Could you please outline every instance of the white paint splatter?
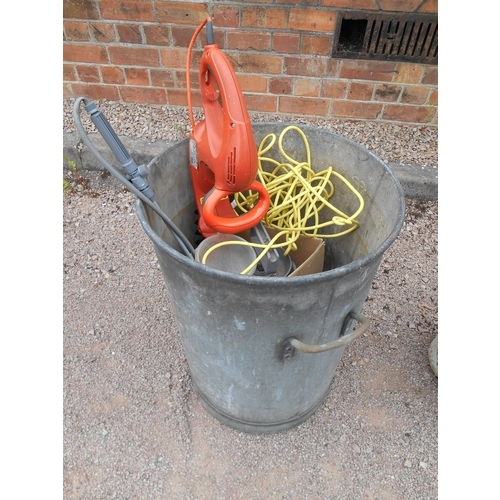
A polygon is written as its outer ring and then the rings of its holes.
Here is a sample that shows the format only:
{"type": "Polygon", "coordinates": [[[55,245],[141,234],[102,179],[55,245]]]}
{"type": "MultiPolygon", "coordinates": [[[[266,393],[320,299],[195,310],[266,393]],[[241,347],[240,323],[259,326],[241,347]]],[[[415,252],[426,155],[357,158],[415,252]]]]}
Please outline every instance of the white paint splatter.
{"type": "Polygon", "coordinates": [[[234,322],[238,330],[242,331],[245,330],[245,322],[243,321],[239,321],[235,316],[234,318],[234,322]]]}

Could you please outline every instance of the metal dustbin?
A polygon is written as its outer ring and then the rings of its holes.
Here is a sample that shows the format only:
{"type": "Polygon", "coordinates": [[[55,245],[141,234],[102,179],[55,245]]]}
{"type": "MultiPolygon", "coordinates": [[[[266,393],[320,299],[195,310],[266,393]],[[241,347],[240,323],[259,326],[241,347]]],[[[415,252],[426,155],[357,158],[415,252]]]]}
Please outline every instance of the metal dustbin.
{"type": "MultiPolygon", "coordinates": [[[[331,166],[348,180],[363,196],[365,205],[357,220],[361,223],[357,230],[341,237],[325,239],[325,258],[322,272],[305,276],[287,277],[244,276],[207,267],[185,256],[159,216],[137,199],[136,208],[141,225],[153,243],[168,291],[195,390],[203,406],[221,422],[241,431],[256,433],[270,433],[286,430],[303,422],[315,412],[328,394],[338,364],[347,344],[367,329],[369,321],[360,314],[383,255],[399,234],[404,220],[405,200],[401,185],[386,165],[361,145],[325,130],[301,125],[309,143],[314,171],[319,171],[331,166]]],[[[188,138],[168,147],[151,168],[149,181],[159,205],[166,214],[194,242],[196,226],[195,205],[188,166],[188,138]]],[[[335,186],[334,203],[346,213],[355,213],[357,200],[340,184],[335,186]]],[[[283,143],[286,152],[295,158],[305,158],[304,146],[299,134],[287,134],[283,143]]],[[[269,133],[279,134],[289,123],[260,123],[253,125],[257,145],[269,133]]]]}

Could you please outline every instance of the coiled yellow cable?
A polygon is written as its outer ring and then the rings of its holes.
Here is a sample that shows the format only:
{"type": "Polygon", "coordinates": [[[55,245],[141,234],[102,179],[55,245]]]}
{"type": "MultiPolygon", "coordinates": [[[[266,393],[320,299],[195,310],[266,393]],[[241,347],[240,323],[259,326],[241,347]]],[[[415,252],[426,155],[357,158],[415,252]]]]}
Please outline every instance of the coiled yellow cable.
{"type": "MultiPolygon", "coordinates": [[[[284,256],[297,248],[296,242],[300,235],[308,237],[333,238],[347,234],[359,228],[359,222],[355,219],[364,209],[364,201],[360,193],[340,174],[334,171],[332,167],[316,173],[311,166],[311,154],[307,137],[301,129],[295,126],[288,126],[281,133],[278,139],[279,152],[287,162],[281,163],[274,159],[265,156],[276,142],[276,134],[269,134],[263,138],[258,149],[259,166],[258,171],[259,180],[267,189],[271,202],[269,210],[262,222],[266,226],[276,228],[278,232],[267,245],[239,242],[223,242],[213,246],[205,253],[202,263],[206,262],[208,255],[218,247],[230,244],[239,244],[263,249],[256,259],[240,274],[246,274],[271,248],[285,248],[284,256]],[[345,214],[328,201],[334,195],[334,185],[331,179],[333,175],[346,184],[359,200],[359,206],[355,213],[349,216],[345,214]],[[282,146],[284,135],[292,129],[301,135],[306,149],[306,161],[301,162],[289,156],[282,146]],[[348,226],[344,231],[326,234],[318,232],[331,225],[348,226]],[[335,214],[327,222],[320,223],[320,212],[329,209],[335,214]],[[266,172],[261,165],[267,162],[275,167],[271,172],[266,172]],[[283,235],[285,241],[276,243],[283,235]]],[[[236,206],[241,212],[249,212],[258,198],[258,194],[250,192],[235,193],[234,199],[236,206]]]]}

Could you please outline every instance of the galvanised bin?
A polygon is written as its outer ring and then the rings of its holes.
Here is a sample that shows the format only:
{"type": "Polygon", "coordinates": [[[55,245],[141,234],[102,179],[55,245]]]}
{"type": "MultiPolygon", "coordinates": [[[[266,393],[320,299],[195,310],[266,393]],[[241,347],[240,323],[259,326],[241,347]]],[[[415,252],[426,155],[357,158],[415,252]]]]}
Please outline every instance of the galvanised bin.
{"type": "MultiPolygon", "coordinates": [[[[301,126],[309,141],[314,171],[319,171],[331,166],[346,178],[364,197],[365,207],[357,219],[361,224],[357,230],[341,237],[325,239],[325,258],[323,272],[306,276],[288,277],[244,276],[207,267],[184,256],[162,220],[138,199],[136,209],[142,227],[153,243],[169,295],[195,390],[205,408],[221,422],[242,431],[256,433],[271,433],[285,430],[303,422],[317,410],[328,393],[338,364],[347,344],[368,328],[368,319],[360,314],[383,255],[398,236],[404,221],[405,200],[401,185],[384,162],[357,143],[323,129],[301,126]]],[[[152,167],[149,180],[157,201],[164,212],[194,243],[196,226],[195,205],[188,166],[188,138],[168,147],[152,167]]],[[[347,214],[356,212],[359,200],[339,181],[332,202],[347,214]]],[[[283,141],[284,149],[294,158],[305,158],[304,144],[299,134],[287,133],[283,141]]],[[[262,123],[253,125],[257,144],[269,133],[279,134],[289,123],[262,123]]]]}

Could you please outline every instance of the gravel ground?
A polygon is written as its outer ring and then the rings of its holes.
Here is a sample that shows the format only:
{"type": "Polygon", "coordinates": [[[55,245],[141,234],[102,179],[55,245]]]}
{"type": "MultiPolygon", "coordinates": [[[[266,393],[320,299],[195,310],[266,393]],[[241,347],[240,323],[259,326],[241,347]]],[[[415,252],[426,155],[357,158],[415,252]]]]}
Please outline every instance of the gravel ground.
{"type": "MultiPolygon", "coordinates": [[[[438,166],[438,127],[423,127],[383,124],[368,122],[315,119],[289,115],[276,116],[269,114],[250,113],[253,122],[291,121],[298,125],[305,124],[326,129],[349,138],[363,145],[384,161],[391,161],[411,165],[438,166]]],[[[106,116],[118,135],[168,140],[178,140],[186,138],[191,130],[187,108],[178,108],[136,104],[126,104],[112,101],[96,101],[99,108],[106,116]]],[[[68,132],[76,131],[72,113],[74,99],[63,100],[63,129],[68,132]]],[[[97,132],[86,113],[83,109],[81,115],[83,124],[88,132],[97,132]]],[[[203,117],[198,111],[195,115],[196,122],[203,117]]]]}
{"type": "MultiPolygon", "coordinates": [[[[338,367],[334,383],[322,407],[301,426],[273,435],[250,435],[228,428],[205,412],[192,388],[188,369],[155,253],[134,212],[133,196],[103,174],[84,171],[73,192],[64,196],[64,499],[333,499],[337,500],[380,499],[438,499],[438,383],[428,363],[428,347],[437,334],[438,262],[437,201],[407,201],[406,222],[398,239],[385,254],[363,311],[372,322],[366,335],[348,346],[338,367]]],[[[395,127],[353,123],[327,125],[344,127],[345,135],[373,143],[372,151],[384,151],[386,161],[400,161],[437,165],[436,131],[428,128],[399,137],[395,127]],[[393,131],[389,144],[401,141],[406,147],[391,149],[384,134],[393,131]]],[[[123,136],[130,114],[145,110],[129,133],[135,136],[142,125],[144,136],[171,139],[185,138],[186,129],[177,130],[183,111],[105,103],[100,108],[125,127],[116,131],[123,136]]],[[[71,131],[69,112],[65,109],[65,130],[71,131]]]]}

